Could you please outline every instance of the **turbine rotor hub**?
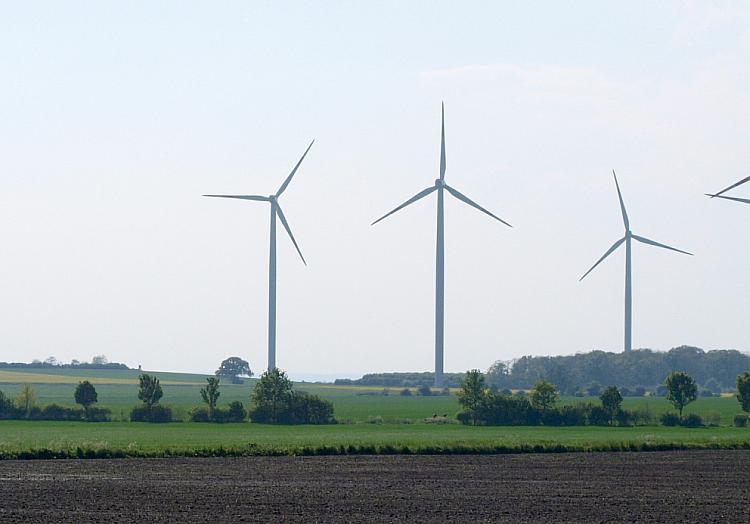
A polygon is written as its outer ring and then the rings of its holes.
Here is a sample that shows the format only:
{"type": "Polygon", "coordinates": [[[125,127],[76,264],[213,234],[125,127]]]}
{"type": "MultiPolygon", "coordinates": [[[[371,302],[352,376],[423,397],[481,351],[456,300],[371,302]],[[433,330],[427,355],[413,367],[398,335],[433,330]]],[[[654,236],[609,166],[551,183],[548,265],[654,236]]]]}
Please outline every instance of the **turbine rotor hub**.
{"type": "Polygon", "coordinates": [[[444,180],[439,178],[435,180],[435,186],[439,188],[442,187],[443,187],[446,185],[444,180]]]}

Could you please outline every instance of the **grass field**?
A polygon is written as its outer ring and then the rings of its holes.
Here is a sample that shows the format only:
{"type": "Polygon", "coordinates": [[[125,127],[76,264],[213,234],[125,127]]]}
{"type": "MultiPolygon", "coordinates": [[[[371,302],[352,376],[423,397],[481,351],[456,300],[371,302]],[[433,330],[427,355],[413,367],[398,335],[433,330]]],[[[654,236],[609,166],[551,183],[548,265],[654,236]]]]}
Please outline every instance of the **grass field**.
{"type": "Polygon", "coordinates": [[[133,456],[192,455],[398,453],[480,453],[546,451],[622,450],[692,448],[750,448],[750,430],[743,428],[700,428],[696,429],[653,427],[629,428],[578,427],[562,428],[532,427],[474,427],[455,425],[417,424],[345,424],[326,426],[276,426],[256,424],[229,424],[223,425],[188,423],[153,424],[116,422],[112,423],[94,423],[15,421],[1,421],[0,426],[0,458],[13,458],[24,452],[38,453],[42,450],[68,456],[91,454],[133,456]]]}
{"type": "MultiPolygon", "coordinates": [[[[247,423],[222,425],[181,422],[155,425],[126,422],[130,408],[137,404],[137,370],[49,370],[27,370],[19,371],[1,370],[0,391],[14,397],[24,382],[32,383],[40,404],[56,403],[72,407],[74,387],[81,378],[94,379],[99,397],[99,406],[110,408],[116,421],[109,423],[24,421],[0,421],[0,457],[28,456],[133,456],[239,454],[395,453],[488,452],[667,449],[688,447],[709,448],[750,448],[750,429],[731,427],[733,416],[740,411],[735,398],[700,398],[686,409],[686,413],[719,414],[723,427],[690,429],[653,426],[629,428],[576,427],[469,427],[456,424],[433,424],[425,422],[435,414],[453,417],[459,408],[456,396],[401,396],[396,388],[382,396],[382,388],[341,387],[321,384],[296,384],[297,388],[316,394],[333,402],[337,419],[344,423],[330,426],[273,426],[247,423]],[[367,423],[378,417],[385,423],[367,423]]],[[[164,385],[163,404],[172,406],[178,418],[186,421],[190,408],[201,404],[199,391],[206,376],[156,372],[164,385]]],[[[248,405],[254,379],[240,385],[222,384],[220,406],[238,399],[248,405]]],[[[656,415],[672,409],[665,398],[626,398],[623,407],[649,409],[656,415]]],[[[561,402],[599,401],[598,399],[566,397],[561,402]]]]}

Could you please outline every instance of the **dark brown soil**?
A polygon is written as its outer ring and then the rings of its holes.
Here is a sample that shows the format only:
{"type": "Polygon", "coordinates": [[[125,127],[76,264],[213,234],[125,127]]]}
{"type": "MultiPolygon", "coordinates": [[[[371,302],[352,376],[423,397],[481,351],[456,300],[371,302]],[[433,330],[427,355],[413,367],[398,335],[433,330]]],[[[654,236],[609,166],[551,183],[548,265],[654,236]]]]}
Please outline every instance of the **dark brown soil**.
{"type": "Polygon", "coordinates": [[[750,451],[685,451],[677,452],[483,456],[423,456],[319,457],[28,461],[0,461],[0,521],[24,521],[28,522],[157,521],[224,522],[228,521],[371,522],[644,522],[745,522],[750,520],[750,451]]]}

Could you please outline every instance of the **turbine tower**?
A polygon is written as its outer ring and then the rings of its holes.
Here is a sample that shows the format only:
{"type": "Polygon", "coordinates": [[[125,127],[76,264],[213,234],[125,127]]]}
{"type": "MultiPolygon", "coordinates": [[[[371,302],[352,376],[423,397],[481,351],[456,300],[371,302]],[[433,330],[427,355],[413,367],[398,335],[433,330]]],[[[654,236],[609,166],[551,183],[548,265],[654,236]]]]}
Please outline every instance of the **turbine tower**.
{"type": "Polygon", "coordinates": [[[432,193],[437,191],[437,230],[436,253],[436,290],[435,313],[435,368],[434,387],[443,387],[444,355],[444,190],[454,197],[512,228],[512,226],[489,211],[485,209],[455,189],[445,183],[446,160],[445,151],[444,104],[441,111],[441,146],[439,178],[435,180],[433,185],[421,191],[405,202],[371,224],[374,225],[389,216],[432,193]]]}
{"type": "Polygon", "coordinates": [[[741,185],[749,181],[750,181],[750,176],[749,176],[714,194],[706,194],[706,196],[713,198],[717,197],[720,198],[739,202],[743,203],[750,204],[750,199],[739,198],[735,197],[725,196],[722,194],[741,185]]]}
{"type": "Polygon", "coordinates": [[[625,300],[624,323],[624,352],[632,351],[632,296],[631,257],[631,241],[635,240],[642,243],[674,251],[693,256],[691,253],[662,244],[644,237],[633,234],[630,228],[629,220],[616,175],[613,169],[613,173],[625,229],[625,233],[623,237],[616,241],[609,249],[578,281],[581,281],[590,273],[605,259],[616,250],[624,243],[626,247],[625,276],[625,300]]]}
{"type": "Polygon", "coordinates": [[[206,197],[227,198],[266,202],[270,203],[270,237],[269,270],[268,317],[268,371],[276,369],[276,275],[277,271],[276,252],[276,221],[278,217],[305,265],[306,262],[294,237],[278,200],[286,189],[314,142],[313,140],[291,172],[284,181],[276,193],[269,196],[255,195],[202,195],[206,197]]]}

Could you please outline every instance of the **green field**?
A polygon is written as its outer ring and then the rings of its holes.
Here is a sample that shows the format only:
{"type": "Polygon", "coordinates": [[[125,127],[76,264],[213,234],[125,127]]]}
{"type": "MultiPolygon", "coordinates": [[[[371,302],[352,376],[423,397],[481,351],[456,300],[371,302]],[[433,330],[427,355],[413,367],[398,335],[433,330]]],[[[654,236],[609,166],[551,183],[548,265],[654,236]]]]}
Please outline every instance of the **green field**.
{"type": "Polygon", "coordinates": [[[156,424],[118,422],[102,423],[3,421],[0,425],[0,458],[24,457],[23,452],[44,456],[57,452],[61,456],[167,456],[271,454],[398,453],[495,453],[543,451],[627,450],[702,448],[750,448],[750,430],[743,428],[702,428],[696,429],[653,427],[627,428],[580,427],[564,428],[524,427],[472,427],[448,424],[345,424],[326,426],[276,426],[257,424],[228,424],[224,425],[185,423],[156,424]]]}
{"type": "MultiPolygon", "coordinates": [[[[700,398],[686,409],[687,413],[718,416],[723,427],[694,429],[651,426],[627,428],[585,427],[471,427],[454,424],[427,423],[436,414],[452,418],[459,409],[456,396],[401,396],[396,388],[383,396],[381,388],[344,387],[306,383],[296,384],[296,388],[316,394],[333,402],[337,419],[343,423],[331,426],[274,426],[248,423],[219,425],[182,422],[166,424],[126,423],[130,408],[137,404],[137,370],[50,370],[0,371],[0,390],[13,398],[25,382],[32,383],[40,404],[56,403],[72,407],[74,387],[81,378],[96,378],[100,407],[111,408],[115,422],[102,423],[30,421],[0,421],[0,457],[27,456],[74,456],[91,454],[105,456],[142,456],[206,454],[306,453],[487,452],[665,449],[688,447],[750,448],[750,429],[731,427],[732,419],[740,410],[735,398],[700,398]]],[[[199,391],[206,376],[156,372],[164,384],[163,404],[171,406],[180,420],[187,420],[190,408],[201,404],[199,391]]],[[[247,406],[255,379],[240,385],[222,384],[220,406],[239,399],[247,406]]],[[[626,398],[623,406],[628,409],[647,409],[656,415],[672,409],[665,398],[626,398]]],[[[564,397],[561,402],[599,401],[594,398],[564,397]]]]}

